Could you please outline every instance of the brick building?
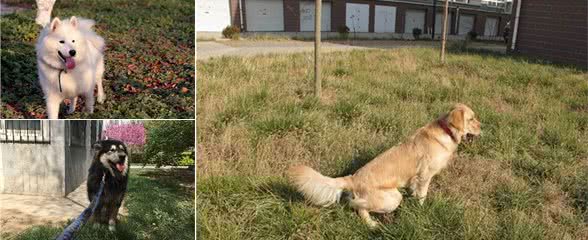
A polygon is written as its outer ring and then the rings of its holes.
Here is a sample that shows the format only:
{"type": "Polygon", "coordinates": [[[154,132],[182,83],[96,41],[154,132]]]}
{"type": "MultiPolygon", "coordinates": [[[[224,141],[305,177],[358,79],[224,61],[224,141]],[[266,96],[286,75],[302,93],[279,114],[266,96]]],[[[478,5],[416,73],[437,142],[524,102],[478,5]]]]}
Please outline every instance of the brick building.
{"type": "MultiPolygon", "coordinates": [[[[411,37],[414,28],[421,29],[423,34],[440,34],[444,1],[437,1],[434,11],[434,0],[324,0],[322,11],[322,31],[336,33],[341,27],[346,26],[354,33],[358,33],[364,36],[374,36],[411,37]]],[[[310,37],[314,27],[314,0],[230,0],[226,1],[202,0],[197,5],[197,23],[196,28],[198,32],[209,30],[208,26],[217,25],[221,26],[229,24],[240,27],[243,32],[253,32],[302,34],[307,33],[310,37]],[[230,13],[227,17],[225,11],[230,13]]],[[[472,30],[482,37],[494,38],[502,36],[505,25],[510,20],[511,0],[450,0],[449,34],[463,36],[472,30]]],[[[217,28],[219,32],[223,29],[217,28]]]]}
{"type": "Polygon", "coordinates": [[[527,56],[544,59],[556,63],[573,64],[583,68],[588,68],[588,19],[587,15],[588,9],[586,0],[524,0],[519,2],[515,0],[513,10],[513,18],[516,14],[516,9],[518,6],[518,19],[514,20],[513,30],[511,34],[511,40],[508,46],[510,51],[527,56]]]}

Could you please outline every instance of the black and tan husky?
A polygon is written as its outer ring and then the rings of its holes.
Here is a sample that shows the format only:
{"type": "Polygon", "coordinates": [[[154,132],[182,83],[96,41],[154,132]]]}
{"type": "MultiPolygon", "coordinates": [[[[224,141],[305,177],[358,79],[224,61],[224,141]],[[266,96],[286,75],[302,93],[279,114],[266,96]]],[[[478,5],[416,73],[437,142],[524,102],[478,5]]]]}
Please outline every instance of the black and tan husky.
{"type": "Polygon", "coordinates": [[[128,179],[129,169],[128,153],[127,148],[123,142],[116,140],[104,140],[96,142],[93,146],[94,152],[94,158],[89,170],[87,182],[88,197],[90,202],[93,200],[99,189],[103,176],[105,180],[104,188],[95,211],[91,219],[96,222],[104,224],[108,223],[110,231],[114,231],[118,212],[126,192],[128,179]]]}

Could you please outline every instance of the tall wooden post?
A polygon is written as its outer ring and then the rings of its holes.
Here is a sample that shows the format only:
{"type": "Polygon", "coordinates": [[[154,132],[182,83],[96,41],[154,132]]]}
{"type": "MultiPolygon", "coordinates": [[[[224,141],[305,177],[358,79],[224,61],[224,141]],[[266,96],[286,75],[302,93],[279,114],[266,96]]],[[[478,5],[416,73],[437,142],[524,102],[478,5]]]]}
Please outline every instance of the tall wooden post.
{"type": "Polygon", "coordinates": [[[321,16],[322,0],[316,0],[315,3],[315,54],[314,58],[315,66],[315,96],[320,99],[321,94],[321,90],[320,67],[320,53],[321,31],[321,16]]]}
{"type": "Polygon", "coordinates": [[[448,9],[448,0],[445,0],[444,13],[443,21],[442,38],[442,42],[440,58],[441,58],[441,63],[445,64],[445,53],[446,43],[447,27],[448,9]]]}

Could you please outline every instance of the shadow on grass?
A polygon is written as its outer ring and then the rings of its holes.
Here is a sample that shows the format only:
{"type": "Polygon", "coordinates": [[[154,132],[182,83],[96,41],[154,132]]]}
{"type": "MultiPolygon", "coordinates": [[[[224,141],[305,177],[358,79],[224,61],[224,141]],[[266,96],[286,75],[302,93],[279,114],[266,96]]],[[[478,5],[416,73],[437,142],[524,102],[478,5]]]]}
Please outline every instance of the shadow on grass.
{"type": "Polygon", "coordinates": [[[285,202],[301,202],[305,200],[302,194],[297,191],[294,187],[286,181],[282,179],[270,179],[263,183],[258,186],[258,191],[263,194],[270,194],[276,196],[280,198],[285,202]]]}

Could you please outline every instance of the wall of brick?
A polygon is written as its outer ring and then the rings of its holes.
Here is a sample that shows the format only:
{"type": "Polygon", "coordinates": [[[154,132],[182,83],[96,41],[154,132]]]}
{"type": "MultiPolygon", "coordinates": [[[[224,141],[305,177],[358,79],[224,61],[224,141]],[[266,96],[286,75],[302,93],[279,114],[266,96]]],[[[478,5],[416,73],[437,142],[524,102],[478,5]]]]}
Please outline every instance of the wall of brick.
{"type": "MultiPolygon", "coordinates": [[[[514,52],[529,56],[544,59],[557,63],[574,64],[583,68],[588,68],[588,27],[586,14],[588,11],[588,2],[585,0],[539,0],[535,1],[522,1],[519,20],[519,24],[517,38],[514,52]]],[[[516,9],[517,4],[515,0],[514,7],[516,9]]],[[[511,24],[514,30],[514,20],[511,24]]]]}
{"type": "MultiPolygon", "coordinates": [[[[424,10],[426,14],[424,33],[429,34],[433,31],[433,22],[435,15],[432,6],[405,3],[371,0],[324,0],[323,2],[331,2],[331,31],[336,32],[338,28],[345,25],[346,19],[346,3],[358,3],[369,4],[370,9],[369,32],[374,32],[375,20],[375,5],[396,6],[396,24],[395,29],[396,33],[404,33],[405,17],[406,10],[424,10]]],[[[300,21],[299,17],[300,5],[300,0],[284,0],[284,26],[285,32],[296,32],[300,31],[300,21]]],[[[475,22],[475,29],[479,34],[483,34],[484,30],[486,17],[491,16],[499,18],[499,33],[502,33],[509,15],[503,14],[471,10],[461,9],[459,14],[471,14],[476,15],[475,22]]],[[[234,25],[240,25],[239,7],[238,9],[239,0],[231,0],[231,11],[232,21],[234,25]]],[[[457,12],[456,7],[450,7],[449,11],[453,15],[448,23],[449,29],[449,34],[454,34],[458,31],[455,27],[457,12]]],[[[248,0],[241,0],[243,5],[243,21],[244,29],[246,32],[246,25],[245,2],[248,0]]],[[[439,12],[443,12],[443,4],[439,2],[436,9],[439,12]]]]}

